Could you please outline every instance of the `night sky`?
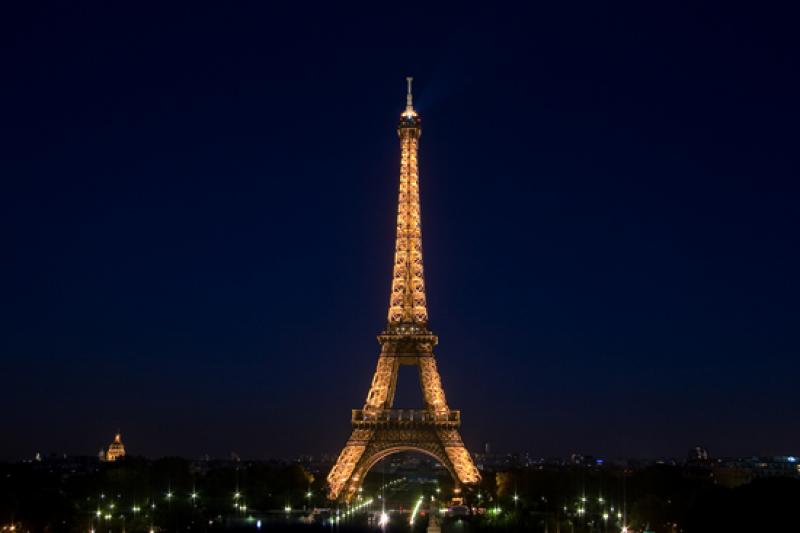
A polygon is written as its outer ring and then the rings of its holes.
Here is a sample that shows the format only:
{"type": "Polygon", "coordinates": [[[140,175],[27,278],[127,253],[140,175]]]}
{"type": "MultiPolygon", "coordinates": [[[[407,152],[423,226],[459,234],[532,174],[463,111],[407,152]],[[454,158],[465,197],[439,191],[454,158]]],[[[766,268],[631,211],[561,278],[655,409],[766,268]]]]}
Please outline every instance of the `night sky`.
{"type": "MultiPolygon", "coordinates": [[[[799,453],[800,291],[800,184],[800,41],[795,13],[762,4],[639,2],[610,8],[594,1],[515,9],[379,2],[380,7],[302,4],[273,8],[266,2],[144,6],[137,3],[46,5],[28,2],[0,12],[0,243],[0,406],[0,459],[30,458],[36,451],[92,455],[120,429],[132,454],[266,458],[339,451],[349,433],[350,410],[364,403],[379,349],[375,336],[384,327],[390,282],[399,163],[396,123],[404,105],[405,75],[415,76],[415,104],[423,119],[420,164],[426,275],[432,329],[439,335],[438,360],[449,404],[463,412],[463,436],[472,450],[489,440],[497,451],[526,450],[537,456],[564,456],[577,451],[608,457],[681,456],[698,443],[715,455],[799,453]]],[[[396,405],[421,405],[413,369],[402,373],[396,405]]]]}

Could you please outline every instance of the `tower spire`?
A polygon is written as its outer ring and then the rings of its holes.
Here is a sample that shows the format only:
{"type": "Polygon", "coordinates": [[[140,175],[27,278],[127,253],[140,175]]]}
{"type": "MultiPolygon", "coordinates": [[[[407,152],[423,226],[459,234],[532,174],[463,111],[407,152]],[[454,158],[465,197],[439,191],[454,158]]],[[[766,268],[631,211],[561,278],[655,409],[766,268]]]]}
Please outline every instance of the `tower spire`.
{"type": "Polygon", "coordinates": [[[413,106],[412,85],[413,77],[407,75],[406,79],[407,83],[407,90],[406,109],[406,113],[414,112],[413,106]]]}

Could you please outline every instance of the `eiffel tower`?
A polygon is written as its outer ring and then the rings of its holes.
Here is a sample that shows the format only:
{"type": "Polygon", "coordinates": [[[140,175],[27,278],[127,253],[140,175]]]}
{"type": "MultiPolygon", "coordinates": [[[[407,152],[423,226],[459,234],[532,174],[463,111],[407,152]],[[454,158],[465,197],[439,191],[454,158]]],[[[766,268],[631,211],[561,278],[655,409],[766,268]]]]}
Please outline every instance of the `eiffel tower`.
{"type": "Polygon", "coordinates": [[[421,118],[413,108],[411,86],[412,78],[409,77],[406,107],[397,129],[401,145],[401,164],[395,254],[387,326],[378,337],[381,348],[376,370],[363,409],[352,410],[352,433],[327,478],[329,490],[328,497],[332,500],[350,501],[356,493],[368,471],[383,458],[398,452],[413,451],[424,453],[440,462],[451,474],[457,487],[477,484],[480,480],[480,475],[460,437],[460,412],[448,407],[433,352],[438,339],[429,329],[423,271],[417,154],[421,128],[421,118]],[[402,364],[418,367],[425,407],[421,409],[392,409],[399,368],[402,364]]]}

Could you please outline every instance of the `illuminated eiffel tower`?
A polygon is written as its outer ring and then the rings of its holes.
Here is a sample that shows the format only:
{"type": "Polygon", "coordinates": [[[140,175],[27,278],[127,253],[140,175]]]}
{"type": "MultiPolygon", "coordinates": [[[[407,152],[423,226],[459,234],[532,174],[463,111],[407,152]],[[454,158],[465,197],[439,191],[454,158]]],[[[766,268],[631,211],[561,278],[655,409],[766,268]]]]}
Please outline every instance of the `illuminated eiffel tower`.
{"type": "Polygon", "coordinates": [[[398,452],[413,451],[424,453],[439,461],[451,474],[457,486],[477,484],[480,480],[480,475],[459,435],[460,411],[449,410],[432,350],[439,339],[429,330],[423,271],[417,154],[422,121],[412,105],[411,80],[409,76],[406,110],[401,114],[398,130],[401,144],[401,161],[396,243],[387,328],[377,337],[381,347],[376,370],[363,409],[352,411],[353,432],[328,476],[329,499],[350,501],[356,493],[368,471],[381,459],[398,452]],[[421,409],[392,409],[398,373],[400,365],[413,365],[418,367],[425,407],[421,409]]]}

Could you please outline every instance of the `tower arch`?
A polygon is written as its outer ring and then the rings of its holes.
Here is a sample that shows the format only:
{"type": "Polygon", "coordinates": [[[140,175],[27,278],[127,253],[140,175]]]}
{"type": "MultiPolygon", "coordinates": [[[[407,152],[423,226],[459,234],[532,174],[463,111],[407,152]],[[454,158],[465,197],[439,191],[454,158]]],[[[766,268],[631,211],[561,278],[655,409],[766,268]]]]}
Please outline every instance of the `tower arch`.
{"type": "Polygon", "coordinates": [[[410,452],[421,454],[433,459],[443,466],[453,480],[455,487],[459,487],[460,483],[457,475],[447,457],[441,450],[433,450],[423,446],[415,444],[401,444],[387,447],[381,450],[374,451],[371,456],[366,457],[363,464],[353,475],[353,479],[358,484],[352,488],[354,494],[357,490],[362,485],[368,473],[381,461],[393,455],[410,452]]]}

